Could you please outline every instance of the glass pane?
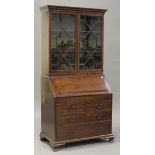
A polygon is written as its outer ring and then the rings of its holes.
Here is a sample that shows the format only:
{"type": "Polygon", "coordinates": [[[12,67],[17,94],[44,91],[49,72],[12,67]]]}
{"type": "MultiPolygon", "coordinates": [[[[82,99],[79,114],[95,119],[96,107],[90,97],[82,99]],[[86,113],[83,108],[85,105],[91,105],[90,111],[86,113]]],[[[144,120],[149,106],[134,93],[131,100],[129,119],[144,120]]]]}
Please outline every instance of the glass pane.
{"type": "Polygon", "coordinates": [[[51,66],[52,66],[52,70],[66,70],[70,71],[71,70],[75,70],[75,15],[65,14],[53,14],[52,17],[52,35],[51,39],[52,43],[52,53],[51,57],[52,61],[51,66]]]}
{"type": "Polygon", "coordinates": [[[80,69],[84,70],[85,69],[101,69],[101,17],[91,16],[81,16],[80,19],[80,69]]]}

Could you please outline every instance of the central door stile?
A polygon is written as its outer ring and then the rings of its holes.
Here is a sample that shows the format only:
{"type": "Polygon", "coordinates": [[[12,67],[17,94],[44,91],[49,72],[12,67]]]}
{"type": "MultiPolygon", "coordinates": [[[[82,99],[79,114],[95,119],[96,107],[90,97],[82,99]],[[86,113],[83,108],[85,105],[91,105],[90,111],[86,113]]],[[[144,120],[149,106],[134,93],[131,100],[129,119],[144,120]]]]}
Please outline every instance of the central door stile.
{"type": "Polygon", "coordinates": [[[81,14],[77,13],[77,72],[79,72],[80,68],[80,15],[81,14]]]}

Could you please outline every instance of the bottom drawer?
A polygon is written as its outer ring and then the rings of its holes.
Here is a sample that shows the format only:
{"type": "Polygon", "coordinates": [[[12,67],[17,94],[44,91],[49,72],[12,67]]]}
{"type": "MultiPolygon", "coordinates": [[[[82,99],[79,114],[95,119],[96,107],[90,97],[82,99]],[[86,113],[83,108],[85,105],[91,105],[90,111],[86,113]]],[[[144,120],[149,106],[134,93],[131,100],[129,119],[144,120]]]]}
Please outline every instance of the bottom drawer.
{"type": "Polygon", "coordinates": [[[111,132],[111,121],[106,121],[102,122],[90,123],[85,124],[73,125],[69,126],[67,125],[61,126],[57,126],[56,135],[56,139],[57,141],[68,140],[81,138],[94,136],[101,135],[110,134],[111,132]]]}

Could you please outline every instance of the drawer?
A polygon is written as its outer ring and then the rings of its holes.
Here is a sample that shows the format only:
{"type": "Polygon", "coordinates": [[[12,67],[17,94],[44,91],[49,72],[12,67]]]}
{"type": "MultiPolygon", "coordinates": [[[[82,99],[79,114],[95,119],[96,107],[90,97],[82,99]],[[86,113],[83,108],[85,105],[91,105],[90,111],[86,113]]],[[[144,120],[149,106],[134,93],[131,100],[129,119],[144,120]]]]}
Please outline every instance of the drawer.
{"type": "Polygon", "coordinates": [[[72,113],[84,113],[85,111],[85,104],[79,103],[81,104],[71,103],[64,103],[62,104],[57,104],[56,107],[56,113],[59,114],[64,114],[67,113],[65,114],[72,113]]]}
{"type": "Polygon", "coordinates": [[[96,136],[101,135],[111,134],[111,121],[103,121],[105,122],[89,123],[84,124],[67,126],[68,125],[61,126],[57,126],[56,135],[56,140],[59,141],[75,139],[79,139],[80,138],[96,136]]]}
{"type": "Polygon", "coordinates": [[[63,114],[59,114],[61,115],[57,114],[56,117],[56,124],[62,125],[63,124],[69,125],[70,124],[76,124],[88,122],[92,122],[101,121],[108,120],[112,120],[112,111],[110,110],[106,110],[97,112],[93,111],[95,112],[91,112],[87,111],[86,113],[79,113],[63,114]]]}
{"type": "Polygon", "coordinates": [[[85,103],[84,105],[85,101],[84,100],[80,100],[80,97],[67,97],[63,98],[58,98],[55,103],[56,103],[56,113],[59,114],[78,113],[84,113],[86,109],[85,108],[85,103]]]}
{"type": "Polygon", "coordinates": [[[99,101],[93,101],[92,103],[88,104],[87,104],[86,108],[87,106],[87,111],[90,112],[97,112],[105,110],[111,110],[112,108],[112,101],[110,100],[101,100],[99,101]]]}
{"type": "Polygon", "coordinates": [[[69,113],[84,113],[88,111],[88,112],[99,111],[99,110],[112,109],[112,96],[108,94],[106,95],[102,95],[88,96],[70,97],[57,98],[55,102],[56,106],[56,113],[60,114],[69,113]]]}

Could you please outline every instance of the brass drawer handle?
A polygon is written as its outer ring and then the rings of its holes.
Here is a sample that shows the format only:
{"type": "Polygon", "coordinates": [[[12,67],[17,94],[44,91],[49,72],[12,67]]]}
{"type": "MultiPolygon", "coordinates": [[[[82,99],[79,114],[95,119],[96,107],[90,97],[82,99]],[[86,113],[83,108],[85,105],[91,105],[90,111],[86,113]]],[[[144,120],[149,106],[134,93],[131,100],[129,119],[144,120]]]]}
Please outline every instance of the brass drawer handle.
{"type": "Polygon", "coordinates": [[[100,127],[96,129],[96,132],[99,132],[104,131],[104,128],[102,127],[100,127]]]}
{"type": "Polygon", "coordinates": [[[75,117],[71,116],[73,117],[68,118],[67,121],[70,122],[74,122],[75,121],[75,117]]]}
{"type": "Polygon", "coordinates": [[[75,134],[75,132],[73,131],[68,131],[67,134],[69,136],[71,136],[75,134]]]}
{"type": "Polygon", "coordinates": [[[75,110],[76,109],[75,105],[69,105],[68,108],[69,111],[75,110]]]}
{"type": "Polygon", "coordinates": [[[103,114],[98,114],[97,116],[96,114],[96,119],[100,119],[103,118],[103,114]]]}
{"type": "Polygon", "coordinates": [[[99,109],[103,107],[103,104],[101,103],[97,104],[96,105],[96,109],[99,109]]]}

